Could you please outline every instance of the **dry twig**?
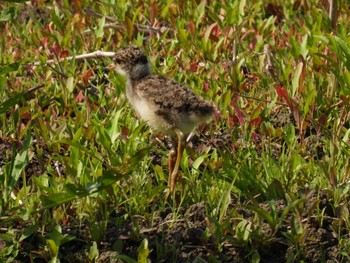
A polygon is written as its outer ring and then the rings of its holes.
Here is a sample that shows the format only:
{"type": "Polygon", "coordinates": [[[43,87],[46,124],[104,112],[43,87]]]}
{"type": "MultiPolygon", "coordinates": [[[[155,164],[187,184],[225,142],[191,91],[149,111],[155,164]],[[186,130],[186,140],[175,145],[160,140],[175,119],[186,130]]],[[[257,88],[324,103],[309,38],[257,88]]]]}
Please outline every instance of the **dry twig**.
{"type": "MultiPolygon", "coordinates": [[[[113,57],[117,54],[114,52],[107,52],[98,50],[94,52],[80,55],[67,57],[58,59],[59,60],[54,59],[48,60],[46,62],[47,65],[59,62],[65,61],[69,61],[74,59],[77,60],[94,59],[98,59],[108,57],[113,57]]],[[[36,66],[42,65],[42,63],[40,62],[34,62],[33,65],[36,66]]]]}

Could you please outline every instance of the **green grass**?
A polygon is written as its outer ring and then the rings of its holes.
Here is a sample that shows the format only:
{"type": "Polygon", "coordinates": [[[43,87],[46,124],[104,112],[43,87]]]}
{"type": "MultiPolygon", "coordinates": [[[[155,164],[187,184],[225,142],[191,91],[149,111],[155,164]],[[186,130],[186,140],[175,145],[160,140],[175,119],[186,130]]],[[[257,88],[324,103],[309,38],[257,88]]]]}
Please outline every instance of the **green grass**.
{"type": "Polygon", "coordinates": [[[308,260],[308,242],[316,238],[307,229],[315,225],[335,233],[337,256],[332,259],[326,252],[321,255],[321,262],[330,259],[344,262],[350,259],[349,183],[350,83],[350,7],[346,1],[339,1],[339,15],[336,29],[332,28],[326,9],[319,1],[308,0],[297,6],[298,1],[182,1],[176,4],[169,0],[154,1],[63,1],[28,7],[20,1],[4,1],[0,5],[0,262],[10,262],[15,259],[49,262],[64,262],[61,247],[81,239],[86,240],[83,261],[95,262],[103,250],[100,242],[105,240],[109,226],[121,227],[127,222],[133,226],[130,235],[139,248],[137,257],[114,248],[126,262],[166,259],[171,251],[175,261],[181,254],[165,246],[153,247],[141,232],[140,218],[150,227],[157,227],[159,214],[171,210],[175,222],[183,217],[181,211],[205,200],[206,227],[203,237],[203,245],[211,248],[206,262],[217,262],[214,256],[223,253],[227,242],[240,253],[241,258],[255,262],[264,261],[265,250],[278,242],[286,247],[285,260],[289,262],[308,260]],[[184,189],[179,188],[176,200],[167,199],[167,145],[156,141],[145,123],[137,119],[125,98],[123,77],[111,73],[107,84],[101,80],[103,67],[112,61],[108,58],[64,61],[46,65],[46,60],[98,51],[114,51],[131,43],[142,45],[148,54],[155,72],[175,79],[216,103],[222,114],[221,120],[198,130],[191,146],[185,151],[181,166],[184,189]],[[123,25],[124,29],[102,29],[107,24],[113,23],[107,17],[115,18],[114,24],[123,25]],[[269,46],[271,61],[270,69],[266,68],[268,55],[264,50],[265,45],[269,46]],[[86,88],[90,82],[99,92],[94,96],[86,88]],[[86,8],[90,8],[102,16],[86,14],[86,8]],[[153,26],[156,32],[141,26],[153,26]],[[67,227],[75,230],[67,233],[67,227]],[[38,67],[33,62],[42,62],[38,67]]]}

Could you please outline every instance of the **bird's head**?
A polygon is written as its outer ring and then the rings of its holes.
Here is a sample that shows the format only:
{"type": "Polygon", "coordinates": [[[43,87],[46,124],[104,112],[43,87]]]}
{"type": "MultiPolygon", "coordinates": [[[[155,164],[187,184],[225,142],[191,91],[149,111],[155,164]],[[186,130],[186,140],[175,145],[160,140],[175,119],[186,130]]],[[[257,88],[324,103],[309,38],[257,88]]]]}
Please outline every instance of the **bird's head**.
{"type": "Polygon", "coordinates": [[[115,70],[121,74],[125,76],[131,80],[138,80],[143,78],[150,74],[151,68],[149,63],[147,57],[142,49],[134,45],[125,48],[121,48],[116,54],[113,59],[114,63],[106,68],[107,71],[115,70]]]}

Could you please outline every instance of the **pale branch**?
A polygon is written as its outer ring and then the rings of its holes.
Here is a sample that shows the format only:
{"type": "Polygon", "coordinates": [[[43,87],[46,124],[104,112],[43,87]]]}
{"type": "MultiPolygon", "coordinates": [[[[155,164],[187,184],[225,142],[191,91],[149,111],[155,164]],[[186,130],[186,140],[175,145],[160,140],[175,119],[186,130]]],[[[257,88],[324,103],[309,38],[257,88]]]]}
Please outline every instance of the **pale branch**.
{"type": "MultiPolygon", "coordinates": [[[[99,59],[109,57],[114,57],[116,54],[116,52],[107,52],[98,50],[94,52],[73,56],[57,59],[46,60],[46,65],[64,61],[69,61],[74,59],[76,60],[95,59],[99,59]]],[[[37,61],[33,63],[33,67],[34,66],[44,65],[42,63],[37,61]]]]}

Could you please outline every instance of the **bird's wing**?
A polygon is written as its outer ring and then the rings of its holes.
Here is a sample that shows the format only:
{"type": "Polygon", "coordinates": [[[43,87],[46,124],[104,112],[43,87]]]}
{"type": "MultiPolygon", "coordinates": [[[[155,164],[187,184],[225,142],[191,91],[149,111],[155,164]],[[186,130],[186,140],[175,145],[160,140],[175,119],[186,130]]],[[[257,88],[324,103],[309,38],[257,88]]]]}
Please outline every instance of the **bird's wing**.
{"type": "Polygon", "coordinates": [[[141,81],[137,86],[137,92],[139,96],[153,103],[161,109],[168,110],[175,110],[186,113],[192,111],[201,110],[201,106],[207,107],[209,104],[203,100],[200,96],[198,96],[191,90],[185,86],[178,83],[173,80],[161,76],[155,75],[151,75],[141,81]]]}

